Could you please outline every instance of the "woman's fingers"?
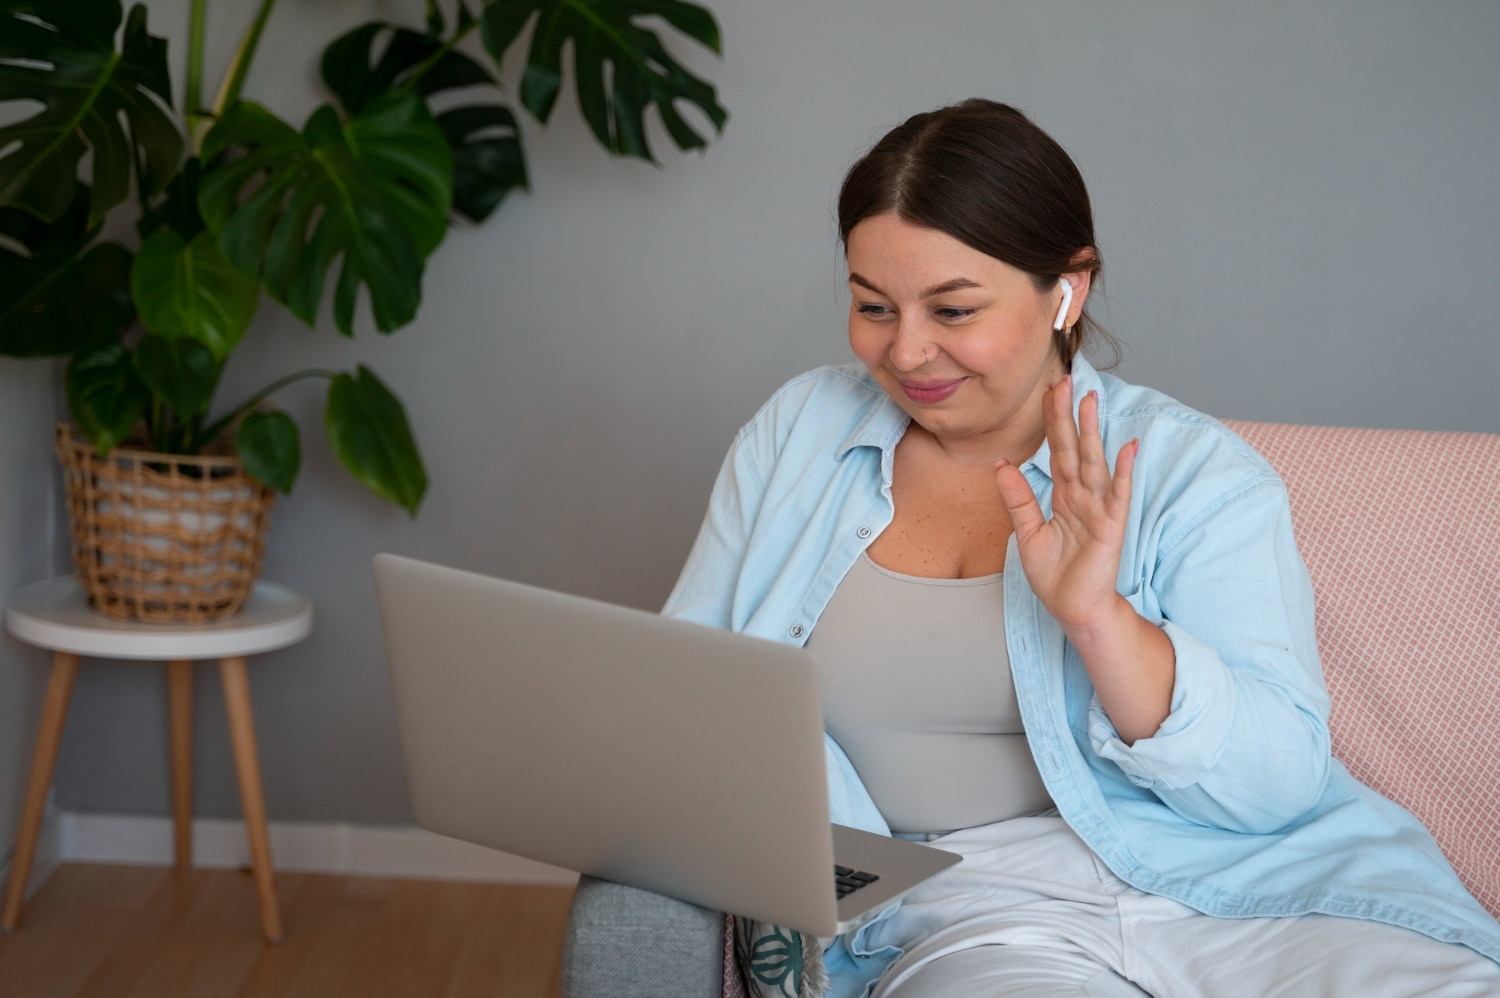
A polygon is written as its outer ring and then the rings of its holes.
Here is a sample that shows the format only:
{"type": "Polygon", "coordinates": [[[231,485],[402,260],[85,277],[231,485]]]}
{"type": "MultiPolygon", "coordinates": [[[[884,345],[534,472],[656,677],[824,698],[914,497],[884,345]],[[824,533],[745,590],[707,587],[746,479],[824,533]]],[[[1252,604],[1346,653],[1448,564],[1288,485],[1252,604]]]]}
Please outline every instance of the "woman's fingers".
{"type": "Polygon", "coordinates": [[[1081,401],[1078,408],[1080,478],[1092,492],[1103,495],[1111,488],[1111,476],[1107,463],[1100,428],[1098,409],[1099,405],[1097,391],[1090,391],[1081,401]]]}
{"type": "Polygon", "coordinates": [[[1028,538],[1044,526],[1046,521],[1031,486],[1019,469],[1003,459],[996,464],[996,478],[998,490],[1011,519],[1013,529],[1019,543],[1028,538]]]}
{"type": "Polygon", "coordinates": [[[1051,464],[1054,483],[1060,487],[1080,482],[1088,492],[1102,500],[1111,492],[1112,476],[1106,459],[1099,419],[1099,402],[1097,392],[1090,390],[1078,404],[1076,425],[1074,419],[1071,378],[1066,378],[1051,387],[1043,400],[1047,437],[1052,451],[1051,464]]]}
{"type": "Polygon", "coordinates": [[[1116,457],[1116,465],[1110,488],[1111,503],[1122,516],[1129,506],[1131,497],[1133,468],[1140,447],[1139,438],[1133,438],[1130,442],[1123,446],[1116,457]]]}
{"type": "Polygon", "coordinates": [[[1023,566],[1032,589],[1058,620],[1066,620],[1097,606],[1114,591],[1119,568],[1119,552],[1131,497],[1131,479],[1140,441],[1133,439],[1118,451],[1113,476],[1104,468],[1105,487],[1097,492],[1074,483],[1066,487],[1054,480],[1051,518],[1046,517],[1028,481],[1018,468],[1002,460],[996,464],[996,484],[1012,523],[1023,566]],[[1076,494],[1072,501],[1064,497],[1067,491],[1076,494]]]}
{"type": "Polygon", "coordinates": [[[1045,429],[1051,452],[1050,463],[1054,483],[1072,482],[1079,478],[1078,434],[1073,418],[1071,377],[1066,377],[1051,386],[1045,394],[1043,399],[1045,429]]]}

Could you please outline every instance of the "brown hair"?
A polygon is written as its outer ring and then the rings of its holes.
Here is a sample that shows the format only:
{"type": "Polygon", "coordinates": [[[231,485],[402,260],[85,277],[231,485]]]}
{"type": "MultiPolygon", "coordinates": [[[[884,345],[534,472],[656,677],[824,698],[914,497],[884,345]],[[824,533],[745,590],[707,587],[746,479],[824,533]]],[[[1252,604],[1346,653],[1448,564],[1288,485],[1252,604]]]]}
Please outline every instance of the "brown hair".
{"type": "MultiPolygon", "coordinates": [[[[1018,110],[998,102],[976,98],[911,117],[883,137],[846,175],[838,201],[839,231],[846,250],[849,234],[862,219],[891,212],[906,222],[941,231],[975,249],[1030,274],[1039,292],[1054,288],[1061,273],[1089,269],[1097,288],[1103,265],[1095,241],[1090,199],[1080,172],[1063,148],[1018,110]]],[[[1085,311],[1072,328],[1055,334],[1055,345],[1066,366],[1082,347],[1102,340],[1118,358],[1118,345],[1085,311]]]]}

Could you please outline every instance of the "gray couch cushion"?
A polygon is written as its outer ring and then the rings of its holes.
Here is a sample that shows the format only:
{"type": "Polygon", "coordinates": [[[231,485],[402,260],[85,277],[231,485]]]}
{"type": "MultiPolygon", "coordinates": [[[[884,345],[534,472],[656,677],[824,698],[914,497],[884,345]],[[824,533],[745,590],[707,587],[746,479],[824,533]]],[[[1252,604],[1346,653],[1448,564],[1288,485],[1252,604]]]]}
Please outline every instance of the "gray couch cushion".
{"type": "Polygon", "coordinates": [[[585,876],[580,878],[570,914],[561,967],[561,998],[621,998],[638,995],[660,998],[720,998],[722,990],[724,927],[724,914],[642,890],[585,876]]]}

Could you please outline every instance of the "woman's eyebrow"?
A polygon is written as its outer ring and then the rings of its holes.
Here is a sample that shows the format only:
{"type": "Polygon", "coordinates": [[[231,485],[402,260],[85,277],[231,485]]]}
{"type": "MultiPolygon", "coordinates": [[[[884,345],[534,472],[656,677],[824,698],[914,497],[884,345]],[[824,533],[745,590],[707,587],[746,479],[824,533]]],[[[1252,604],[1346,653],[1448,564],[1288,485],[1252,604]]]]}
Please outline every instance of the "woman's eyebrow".
{"type": "Polygon", "coordinates": [[[925,299],[948,293],[952,291],[971,288],[981,288],[980,284],[970,279],[963,277],[958,277],[932,287],[921,293],[920,298],[925,299]]]}
{"type": "MultiPolygon", "coordinates": [[[[979,283],[964,277],[957,277],[924,290],[919,296],[920,299],[926,299],[957,290],[982,287],[979,283]]],[[[871,291],[884,295],[885,293],[867,279],[855,272],[850,272],[848,280],[852,284],[857,284],[871,291]]]]}

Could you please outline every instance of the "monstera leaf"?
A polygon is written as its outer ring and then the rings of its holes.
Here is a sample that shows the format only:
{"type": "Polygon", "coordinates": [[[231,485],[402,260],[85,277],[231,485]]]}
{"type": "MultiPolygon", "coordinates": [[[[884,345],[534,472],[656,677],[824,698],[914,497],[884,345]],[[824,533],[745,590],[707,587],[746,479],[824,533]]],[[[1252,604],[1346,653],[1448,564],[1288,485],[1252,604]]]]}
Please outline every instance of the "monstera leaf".
{"type": "Polygon", "coordinates": [[[334,319],[340,332],[351,336],[358,288],[367,288],[377,329],[386,333],[411,321],[419,304],[423,260],[445,236],[452,197],[452,162],[446,138],[418,95],[398,91],[381,94],[345,123],[327,104],[313,112],[301,134],[258,105],[243,101],[229,109],[204,139],[203,158],[207,163],[231,148],[245,153],[205,170],[198,199],[202,215],[230,262],[262,278],[267,292],[311,326],[315,321],[329,269],[342,256],[334,293],[334,319]]]}
{"type": "Polygon", "coordinates": [[[284,493],[290,492],[300,466],[300,438],[295,421],[284,412],[256,410],[247,414],[239,422],[235,432],[236,453],[251,476],[266,485],[284,493]]]}
{"type": "Polygon", "coordinates": [[[538,120],[546,123],[562,85],[563,47],[570,41],[580,109],[599,142],[614,153],[652,160],[645,133],[644,111],[653,105],[674,142],[683,150],[703,147],[707,143],[678,112],[674,103],[682,99],[698,107],[720,131],[728,115],[717,102],[714,87],[691,73],[669,55],[656,33],[637,24],[635,19],[654,15],[717,53],[720,47],[718,27],[709,11],[681,0],[506,0],[487,5],[481,16],[484,43],[497,64],[528,22],[536,18],[520,92],[522,102],[538,120]]]}
{"type": "Polygon", "coordinates": [[[16,207],[0,207],[0,322],[0,354],[23,357],[64,355],[112,341],[134,315],[129,286],[132,255],[121,245],[111,242],[90,243],[98,228],[87,225],[90,195],[86,187],[78,186],[71,206],[55,221],[49,224],[16,207]]]}
{"type": "Polygon", "coordinates": [[[184,142],[172,115],[165,39],[147,34],[145,6],[133,6],[125,28],[122,52],[115,52],[113,40],[122,18],[120,0],[0,0],[0,100],[24,99],[42,103],[42,111],[0,129],[0,203],[15,203],[45,220],[55,219],[69,207],[78,185],[80,160],[91,152],[92,193],[88,217],[91,226],[128,195],[133,165],[142,172],[141,186],[148,196],[159,192],[177,169],[184,142]]]}
{"type": "Polygon", "coordinates": [[[205,412],[218,381],[220,366],[209,348],[195,340],[187,338],[170,339],[152,333],[141,338],[132,355],[132,365],[136,373],[158,398],[164,401],[180,416],[191,417],[205,412]]]}
{"type": "Polygon", "coordinates": [[[427,484],[427,478],[402,405],[393,393],[365,366],[360,365],[354,375],[343,373],[334,378],[329,388],[326,413],[327,433],[335,455],[356,478],[373,491],[415,514],[427,484]]]}
{"type": "MultiPolygon", "coordinates": [[[[381,22],[370,22],[340,37],[326,48],[320,67],[325,84],[336,94],[346,111],[354,115],[364,110],[373,96],[395,86],[407,85],[425,97],[477,86],[498,91],[499,83],[481,63],[445,46],[441,38],[442,24],[438,20],[427,35],[381,22]]],[[[483,221],[512,189],[527,187],[525,163],[516,118],[507,107],[494,103],[467,103],[444,110],[435,117],[450,146],[453,159],[453,206],[456,212],[474,222],[483,221]]]]}
{"type": "Polygon", "coordinates": [[[151,401],[151,390],[136,372],[131,354],[119,343],[112,343],[94,352],[75,355],[68,365],[64,380],[69,411],[74,421],[102,456],[122,442],[136,426],[151,401]]]}
{"type": "Polygon", "coordinates": [[[257,279],[232,265],[224,256],[210,232],[201,232],[188,243],[173,229],[161,229],[146,240],[140,248],[132,267],[131,284],[138,311],[146,328],[170,340],[188,339],[204,346],[216,362],[222,363],[241,339],[255,313],[260,296],[257,279]]]}

